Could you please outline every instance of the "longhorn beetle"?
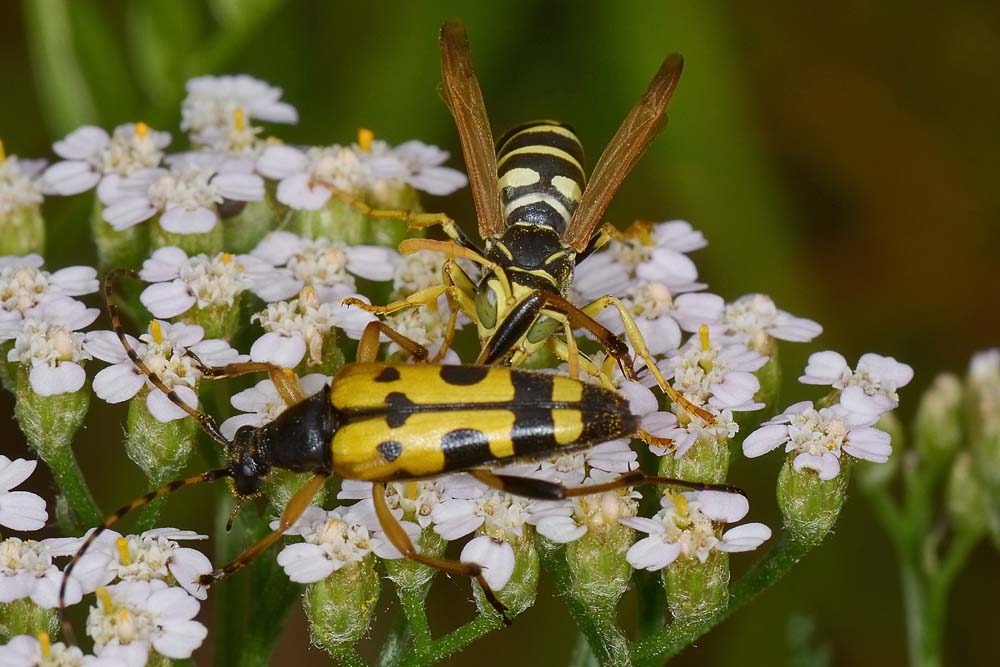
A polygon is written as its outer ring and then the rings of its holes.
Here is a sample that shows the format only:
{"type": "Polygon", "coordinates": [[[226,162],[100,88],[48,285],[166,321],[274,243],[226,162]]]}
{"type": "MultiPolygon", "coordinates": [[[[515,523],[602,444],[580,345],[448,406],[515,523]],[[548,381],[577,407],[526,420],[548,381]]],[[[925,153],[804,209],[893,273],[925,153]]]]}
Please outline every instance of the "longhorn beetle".
{"type": "MultiPolygon", "coordinates": [[[[244,567],[292,526],[330,476],[374,482],[373,499],[378,521],[387,538],[406,558],[448,572],[475,578],[492,606],[506,619],[505,608],[487,584],[479,564],[436,558],[419,553],[389,509],[385,493],[388,481],[421,479],[458,471],[467,472],[484,484],[516,495],[540,499],[561,499],[642,484],[661,484],[744,493],[734,487],[691,482],[631,471],[607,483],[571,488],[553,482],[492,472],[485,466],[542,457],[585,448],[607,440],[634,435],[651,442],[664,442],[641,429],[626,400],[615,391],[551,373],[476,365],[390,364],[376,362],[382,333],[420,360],[427,359],[427,350],[380,322],[370,322],[360,340],[356,362],[344,366],[325,389],[310,397],[303,396],[293,371],[264,363],[236,363],[220,368],[207,368],[193,358],[206,378],[231,377],[254,372],[267,372],[288,407],[273,421],[260,427],[242,426],[231,441],[224,437],[211,416],[185,403],[144,362],[129,343],[112,299],[113,281],[121,270],[108,273],[103,290],[113,328],[131,360],[157,390],[200,423],[205,432],[225,449],[225,467],[178,479],[140,496],[107,517],[87,538],[65,570],[60,590],[60,611],[64,606],[66,585],[75,565],[99,535],[131,511],[186,486],[228,478],[240,504],[258,493],[268,472],[276,468],[314,474],[288,501],[276,529],[225,565],[200,579],[206,587],[244,567]]],[[[64,616],[65,635],[72,641],[72,630],[64,616]]]]}
{"type": "Polygon", "coordinates": [[[613,239],[629,236],[600,221],[616,191],[665,123],[667,108],[681,74],[683,61],[679,54],[669,54],[635,107],[631,110],[598,160],[588,185],[583,168],[583,148],[571,127],[556,121],[535,121],[510,129],[495,145],[463,23],[453,19],[442,26],[440,38],[444,98],[455,121],[467,167],[481,235],[486,249],[481,249],[445,214],[375,209],[325,183],[338,196],[371,216],[400,218],[415,229],[439,225],[450,240],[407,239],[398,246],[403,253],[426,249],[447,253],[444,284],[419,291],[402,300],[378,307],[353,298],[344,302],[381,315],[436,302],[445,293],[453,306],[440,358],[453,338],[458,309],[477,323],[482,348],[476,364],[506,363],[517,366],[544,344],[569,364],[571,378],[577,376],[581,365],[596,378],[606,375],[578,351],[572,331],[580,327],[592,333],[629,378],[635,377],[631,356],[625,343],[593,318],[608,307],[617,309],[629,341],[665,393],[687,410],[710,422],[715,420],[711,413],[690,403],[670,386],[657,367],[639,329],[624,303],[608,294],[579,309],[568,300],[576,264],[613,239]],[[477,285],[454,259],[463,258],[483,266],[484,272],[477,285]]]}

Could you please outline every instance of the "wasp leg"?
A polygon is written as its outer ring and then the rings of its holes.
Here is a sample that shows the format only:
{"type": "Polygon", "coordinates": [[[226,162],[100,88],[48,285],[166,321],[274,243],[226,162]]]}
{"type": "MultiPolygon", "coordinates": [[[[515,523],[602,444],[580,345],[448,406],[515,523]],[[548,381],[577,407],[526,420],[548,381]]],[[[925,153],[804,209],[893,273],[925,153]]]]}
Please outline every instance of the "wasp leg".
{"type": "Polygon", "coordinates": [[[592,318],[605,309],[612,306],[616,308],[623,323],[626,335],[634,348],[637,356],[644,360],[649,370],[656,380],[661,390],[668,395],[671,400],[681,406],[686,412],[694,414],[709,423],[714,423],[715,417],[708,411],[695,405],[685,398],[670,385],[664,377],[653,359],[643,336],[631,314],[622,302],[618,298],[611,295],[606,295],[595,300],[581,309],[584,314],[592,318]]]}
{"type": "Polygon", "coordinates": [[[492,488],[523,497],[542,500],[559,500],[574,497],[596,494],[623,488],[644,485],[660,485],[673,486],[703,491],[717,491],[740,494],[746,496],[746,492],[739,488],[731,485],[696,482],[673,478],[648,475],[640,470],[636,470],[624,473],[617,478],[605,483],[572,487],[568,487],[558,483],[540,479],[495,473],[486,469],[474,469],[467,471],[481,482],[492,488]]]}
{"type": "Polygon", "coordinates": [[[359,343],[356,358],[357,362],[372,362],[377,361],[380,344],[380,335],[384,335],[397,344],[407,352],[418,362],[426,362],[429,354],[424,346],[405,336],[388,325],[378,320],[373,320],[366,325],[359,343]]]}
{"type": "MultiPolygon", "coordinates": [[[[577,350],[579,367],[582,372],[598,380],[606,389],[617,390],[617,388],[611,380],[607,372],[597,366],[592,359],[577,350]]],[[[555,356],[560,359],[566,360],[570,353],[570,349],[566,342],[552,336],[547,342],[555,356]]]]}
{"type": "Polygon", "coordinates": [[[323,486],[329,474],[325,472],[319,472],[307,481],[292,497],[285,506],[276,529],[255,543],[248,547],[233,560],[222,567],[200,577],[199,581],[200,585],[207,587],[247,566],[255,557],[280,539],[284,533],[295,523],[310,504],[317,493],[323,486]]]}
{"type": "Polygon", "coordinates": [[[418,552],[406,532],[392,514],[387,504],[385,484],[377,481],[373,486],[373,500],[376,513],[380,526],[391,543],[405,558],[446,572],[470,577],[476,579],[490,604],[501,616],[507,626],[511,623],[506,614],[506,606],[500,602],[482,574],[482,565],[431,557],[418,552]]]}
{"type": "Polygon", "coordinates": [[[405,209],[378,209],[371,206],[361,199],[329,183],[320,182],[316,183],[328,190],[336,197],[361,213],[369,217],[401,220],[409,227],[415,229],[424,229],[439,226],[446,235],[460,243],[469,241],[453,219],[443,213],[430,213],[405,209]]]}

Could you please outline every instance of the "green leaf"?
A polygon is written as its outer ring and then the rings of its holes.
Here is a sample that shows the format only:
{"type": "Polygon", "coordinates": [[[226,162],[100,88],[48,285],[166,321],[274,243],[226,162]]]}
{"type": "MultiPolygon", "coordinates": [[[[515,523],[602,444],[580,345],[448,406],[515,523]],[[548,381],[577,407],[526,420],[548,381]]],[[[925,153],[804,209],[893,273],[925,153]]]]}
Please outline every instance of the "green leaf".
{"type": "Polygon", "coordinates": [[[34,73],[42,101],[42,110],[46,124],[53,135],[64,135],[83,124],[100,122],[91,90],[80,66],[74,47],[68,3],[64,0],[24,0],[24,10],[27,35],[34,73]]]}
{"type": "Polygon", "coordinates": [[[129,73],[121,39],[115,32],[103,7],[92,0],[76,0],[70,7],[70,20],[80,67],[90,85],[94,102],[102,122],[108,127],[133,120],[137,109],[137,93],[129,73]]]}
{"type": "Polygon", "coordinates": [[[139,82],[145,95],[160,113],[175,107],[183,91],[183,83],[189,69],[187,62],[198,43],[203,39],[202,18],[197,6],[189,0],[151,0],[147,2],[130,4],[127,16],[130,55],[138,70],[139,82]]]}

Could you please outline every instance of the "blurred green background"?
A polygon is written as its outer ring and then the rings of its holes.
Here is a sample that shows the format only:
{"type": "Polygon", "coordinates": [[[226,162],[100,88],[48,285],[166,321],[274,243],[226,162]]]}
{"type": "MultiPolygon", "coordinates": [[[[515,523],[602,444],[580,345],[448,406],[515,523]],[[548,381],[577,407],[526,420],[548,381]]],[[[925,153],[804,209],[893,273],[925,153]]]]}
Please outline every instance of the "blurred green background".
{"type": "MultiPolygon", "coordinates": [[[[51,157],[50,143],[84,121],[105,126],[140,119],[176,133],[184,80],[191,75],[247,72],[280,87],[301,115],[300,125],[273,129],[291,143],[347,143],[361,125],[394,143],[415,137],[450,149],[461,167],[455,131],[438,94],[437,30],[444,17],[462,16],[469,28],[481,82],[495,132],[526,119],[553,116],[576,126],[592,163],[668,51],[682,51],[687,63],[667,129],[633,173],[608,211],[611,221],[684,218],[706,233],[711,245],[694,256],[706,281],[727,299],[757,291],[771,294],[781,308],[822,322],[826,332],[816,344],[783,347],[787,381],[782,403],[818,395],[793,382],[808,353],[833,347],[852,360],[867,350],[892,355],[915,366],[916,380],[902,392],[901,417],[910,418],[919,392],[943,369],[962,372],[972,351],[999,344],[1000,154],[1000,3],[963,0],[950,3],[877,2],[643,2],[351,3],[249,0],[119,2],[32,0],[0,4],[0,135],[9,154],[51,157]]],[[[827,645],[837,665],[906,664],[900,590],[891,548],[859,494],[854,495],[831,538],[777,587],[675,660],[680,666],[745,663],[797,664],[788,639],[814,623],[813,642],[827,645]]],[[[447,662],[452,665],[563,664],[573,642],[573,627],[560,603],[543,589],[537,606],[514,624],[447,662]]],[[[948,623],[947,664],[982,664],[995,656],[996,600],[1000,594],[996,552],[982,545],[957,585],[948,623]]],[[[77,452],[104,509],[116,506],[140,490],[139,476],[120,450],[122,411],[95,403],[77,452]]],[[[45,203],[50,239],[49,268],[95,260],[87,238],[87,197],[45,203]]],[[[773,489],[778,456],[737,464],[732,477],[756,498],[751,517],[778,525],[773,489]]],[[[438,634],[470,617],[466,583],[439,579],[429,602],[438,634]]],[[[328,664],[324,653],[309,647],[298,610],[275,663],[328,664]]],[[[426,202],[475,227],[470,195],[464,190],[445,200],[426,202]]],[[[196,499],[177,499],[166,516],[184,527],[198,527],[196,499]]],[[[13,422],[4,420],[2,452],[16,456],[26,451],[13,422]]],[[[393,594],[387,587],[373,645],[383,632],[393,594]]],[[[745,569],[754,556],[735,556],[735,571],[745,569]]],[[[12,414],[11,396],[1,396],[0,414],[12,414]]]]}

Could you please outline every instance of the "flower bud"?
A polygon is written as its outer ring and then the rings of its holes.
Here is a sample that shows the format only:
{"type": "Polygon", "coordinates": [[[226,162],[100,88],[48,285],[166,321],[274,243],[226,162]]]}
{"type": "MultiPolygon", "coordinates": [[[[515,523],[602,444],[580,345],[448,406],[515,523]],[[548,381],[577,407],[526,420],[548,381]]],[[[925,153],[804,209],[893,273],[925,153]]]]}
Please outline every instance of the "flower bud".
{"type": "MultiPolygon", "coordinates": [[[[950,470],[945,497],[945,507],[952,522],[958,531],[973,533],[979,533],[987,528],[988,510],[988,500],[980,482],[974,473],[972,455],[967,451],[962,451],[956,457],[950,470]]],[[[998,531],[991,525],[991,530],[995,543],[998,531]]]]}
{"type": "Polygon", "coordinates": [[[139,269],[148,253],[149,232],[145,225],[136,225],[117,231],[103,217],[104,207],[96,195],[90,218],[92,235],[96,245],[99,265],[103,272],[115,268],[139,269]]]}
{"type": "Polygon", "coordinates": [[[730,574],[728,554],[712,549],[704,562],[693,556],[682,556],[666,567],[663,571],[662,578],[668,601],[668,606],[675,621],[699,621],[709,618],[726,607],[728,600],[730,574]]]}
{"type": "Polygon", "coordinates": [[[361,244],[365,242],[365,216],[356,208],[334,196],[322,208],[315,210],[294,210],[289,230],[304,237],[314,239],[324,237],[351,245],[361,244]]]}
{"type": "Polygon", "coordinates": [[[0,211],[0,256],[9,255],[15,255],[19,256],[35,253],[43,254],[45,246],[45,229],[44,222],[39,205],[24,205],[11,211],[0,211]]]}
{"type": "Polygon", "coordinates": [[[219,210],[225,242],[225,251],[236,254],[249,253],[272,229],[278,220],[276,208],[276,203],[269,192],[263,200],[243,202],[225,201],[219,210]]]}
{"type": "MultiPolygon", "coordinates": [[[[261,491],[267,501],[267,507],[266,516],[281,516],[286,506],[293,496],[307,481],[313,477],[313,473],[296,473],[291,471],[275,468],[264,479],[261,491]]],[[[322,488],[314,497],[311,504],[317,506],[322,506],[326,496],[326,489],[322,488]]]]}
{"type": "Polygon", "coordinates": [[[167,422],[160,422],[149,412],[146,399],[149,389],[143,389],[130,401],[126,424],[125,448],[129,458],[142,469],[151,487],[158,486],[177,477],[188,463],[198,432],[198,423],[193,419],[187,417],[167,422]]]}
{"type": "Polygon", "coordinates": [[[727,442],[718,442],[711,438],[699,436],[698,440],[679,458],[668,456],[660,457],[659,474],[664,476],[691,481],[710,483],[723,483],[727,476],[730,457],[730,450],[727,442]]]}
{"type": "Polygon", "coordinates": [[[150,223],[150,245],[153,250],[163,247],[175,246],[181,248],[189,257],[202,253],[210,255],[214,255],[224,250],[225,243],[223,226],[217,222],[209,231],[202,233],[185,234],[170,232],[162,228],[157,219],[150,223]]]}
{"type": "Polygon", "coordinates": [[[41,632],[46,632],[53,636],[57,634],[60,626],[56,609],[44,609],[32,602],[30,598],[25,597],[8,603],[0,603],[0,644],[6,643],[13,637],[19,635],[36,635],[41,632]]]}
{"type": "Polygon", "coordinates": [[[381,587],[380,580],[374,568],[374,558],[370,556],[361,561],[352,563],[335,571],[325,579],[307,586],[303,598],[303,604],[309,623],[311,639],[333,656],[339,655],[343,648],[360,640],[367,632],[377,606],[381,587]]]}
{"type": "MultiPolygon", "coordinates": [[[[419,212],[423,211],[418,192],[411,186],[399,180],[379,180],[370,193],[369,200],[372,208],[419,212]]],[[[366,221],[366,244],[396,247],[405,238],[425,235],[416,230],[408,230],[404,221],[395,219],[368,217],[366,221]]]]}
{"type": "Polygon", "coordinates": [[[967,384],[968,440],[974,457],[976,473],[985,484],[994,505],[1000,505],[1000,348],[977,353],[971,361],[967,384]]]}
{"type": "Polygon", "coordinates": [[[29,368],[22,364],[17,364],[16,369],[15,412],[19,425],[29,444],[50,466],[61,451],[70,447],[76,433],[83,421],[89,408],[90,388],[86,385],[74,392],[61,393],[44,396],[35,392],[29,379],[29,368]]]}
{"type": "Polygon", "coordinates": [[[565,558],[570,570],[570,589],[573,595],[590,607],[613,609],[630,584],[632,569],[625,556],[634,541],[634,530],[616,522],[601,529],[591,527],[580,539],[570,542],[566,546],[565,558]]]}
{"type": "MultiPolygon", "coordinates": [[[[512,547],[514,555],[514,565],[513,572],[505,585],[495,592],[497,597],[507,608],[508,618],[512,618],[534,605],[540,569],[539,558],[535,548],[533,537],[526,527],[524,537],[504,541],[512,547]]],[[[496,614],[479,585],[473,585],[474,599],[481,614],[496,614]]]]}
{"type": "Polygon", "coordinates": [[[845,458],[841,462],[841,472],[831,480],[821,480],[816,472],[810,469],[795,470],[791,458],[787,458],[780,472],[777,484],[777,500],[783,515],[785,525],[795,539],[808,545],[818,545],[835,524],[845,498],[849,469],[849,459],[845,458]]]}
{"type": "MultiPolygon", "coordinates": [[[[960,446],[962,439],[962,388],[960,380],[952,374],[940,374],[920,399],[915,419],[915,445],[924,460],[932,465],[945,462],[960,446]]],[[[893,433],[893,442],[898,448],[903,441],[893,433]]]]}

